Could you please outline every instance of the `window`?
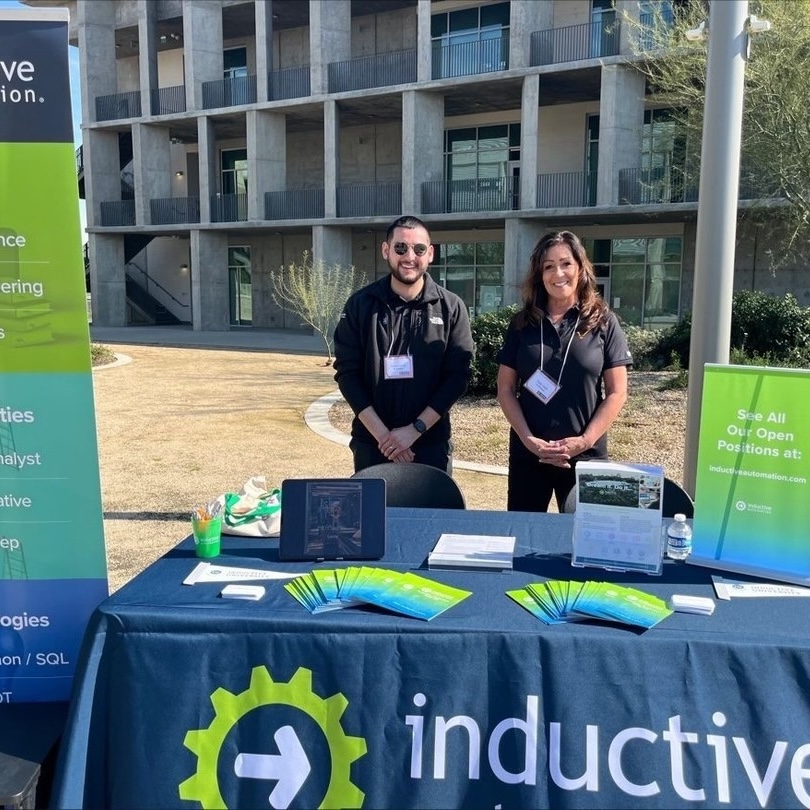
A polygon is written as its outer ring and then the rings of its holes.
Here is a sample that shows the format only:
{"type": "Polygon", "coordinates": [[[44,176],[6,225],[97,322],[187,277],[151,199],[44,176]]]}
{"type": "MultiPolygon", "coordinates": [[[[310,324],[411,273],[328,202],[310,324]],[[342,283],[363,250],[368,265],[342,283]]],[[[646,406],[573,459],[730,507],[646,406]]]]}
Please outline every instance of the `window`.
{"type": "Polygon", "coordinates": [[[616,14],[613,4],[613,0],[592,0],[591,13],[591,28],[590,57],[596,57],[614,55],[618,54],[619,36],[619,28],[616,21],[616,14]]]}
{"type": "Polygon", "coordinates": [[[645,110],[642,140],[641,203],[682,202],[688,189],[685,181],[686,139],[675,119],[671,110],[665,109],[645,110]]]}
{"type": "Polygon", "coordinates": [[[230,325],[240,325],[252,325],[252,292],[251,269],[250,246],[228,247],[229,305],[230,325]]]}
{"type": "Polygon", "coordinates": [[[600,291],[623,322],[646,328],[662,328],[676,323],[680,313],[682,238],[677,237],[645,237],[613,239],[584,239],[585,247],[594,266],[600,291]]]}
{"type": "Polygon", "coordinates": [[[247,64],[247,51],[246,47],[238,47],[223,50],[224,78],[234,78],[243,77],[248,75],[247,64]]]}
{"type": "Polygon", "coordinates": [[[459,295],[468,307],[471,317],[496,310],[502,306],[503,294],[503,261],[504,247],[503,242],[483,242],[481,243],[458,243],[436,244],[433,266],[436,278],[443,286],[459,295]]]}
{"type": "Polygon", "coordinates": [[[433,78],[445,78],[508,69],[509,25],[509,3],[499,3],[480,7],[464,9],[433,15],[431,19],[431,31],[433,47],[433,78]]]}

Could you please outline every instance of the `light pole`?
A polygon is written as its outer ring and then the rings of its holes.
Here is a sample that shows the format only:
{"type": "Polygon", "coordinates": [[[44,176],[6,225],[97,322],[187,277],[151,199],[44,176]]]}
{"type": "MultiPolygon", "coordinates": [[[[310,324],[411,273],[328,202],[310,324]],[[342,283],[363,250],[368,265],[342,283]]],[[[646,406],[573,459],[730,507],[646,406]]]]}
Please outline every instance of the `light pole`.
{"type": "MultiPolygon", "coordinates": [[[[684,487],[694,498],[695,492],[704,367],[706,363],[728,363],[731,328],[731,320],[745,67],[748,44],[748,0],[710,0],[709,39],[694,275],[687,411],[687,427],[684,466],[684,487]]],[[[693,30],[693,39],[703,28],[693,30]]]]}

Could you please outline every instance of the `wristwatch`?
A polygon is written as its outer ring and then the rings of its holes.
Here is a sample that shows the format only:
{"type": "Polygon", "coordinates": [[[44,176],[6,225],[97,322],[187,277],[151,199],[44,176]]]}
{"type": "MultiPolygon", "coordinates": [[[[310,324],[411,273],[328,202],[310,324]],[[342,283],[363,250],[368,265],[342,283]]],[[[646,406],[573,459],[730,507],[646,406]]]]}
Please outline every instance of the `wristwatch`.
{"type": "Polygon", "coordinates": [[[427,429],[426,425],[421,419],[417,419],[413,422],[413,426],[419,434],[424,434],[427,429]]]}

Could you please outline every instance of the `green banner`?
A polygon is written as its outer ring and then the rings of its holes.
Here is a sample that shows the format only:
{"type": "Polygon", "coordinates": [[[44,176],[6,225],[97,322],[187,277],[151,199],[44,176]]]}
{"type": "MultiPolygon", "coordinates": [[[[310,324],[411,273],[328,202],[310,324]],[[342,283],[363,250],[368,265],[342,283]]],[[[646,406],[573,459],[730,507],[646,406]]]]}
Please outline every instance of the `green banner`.
{"type": "Polygon", "coordinates": [[[0,10],[0,703],[67,700],[78,651],[90,613],[108,593],[83,263],[81,249],[77,175],[71,123],[68,54],[68,14],[63,8],[32,11],[0,10]]]}
{"type": "Polygon", "coordinates": [[[810,371],[793,369],[707,365],[705,371],[700,429],[694,524],[694,548],[690,562],[810,585],[810,554],[807,541],[807,527],[810,523],[810,486],[808,482],[808,462],[810,458],[810,428],[806,416],[810,394],[810,371]]]}

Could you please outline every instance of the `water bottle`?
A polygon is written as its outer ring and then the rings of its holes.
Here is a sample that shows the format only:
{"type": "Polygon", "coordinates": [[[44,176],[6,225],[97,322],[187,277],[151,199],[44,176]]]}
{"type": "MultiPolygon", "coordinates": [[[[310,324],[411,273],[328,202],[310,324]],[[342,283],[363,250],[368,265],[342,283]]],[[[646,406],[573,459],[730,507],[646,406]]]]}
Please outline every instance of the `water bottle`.
{"type": "Polygon", "coordinates": [[[691,527],[687,524],[685,514],[681,513],[676,513],[672,521],[667,528],[667,539],[666,552],[668,557],[675,560],[682,560],[687,558],[690,554],[692,550],[692,532],[691,527]]]}

